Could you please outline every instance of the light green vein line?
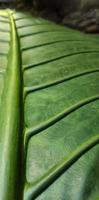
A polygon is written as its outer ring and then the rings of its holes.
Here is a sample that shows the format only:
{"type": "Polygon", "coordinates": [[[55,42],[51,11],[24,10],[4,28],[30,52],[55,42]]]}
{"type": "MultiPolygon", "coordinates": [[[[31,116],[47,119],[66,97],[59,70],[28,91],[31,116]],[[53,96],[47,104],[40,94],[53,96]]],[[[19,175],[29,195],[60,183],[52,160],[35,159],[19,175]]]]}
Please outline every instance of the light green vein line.
{"type": "Polygon", "coordinates": [[[49,45],[54,44],[65,42],[68,42],[66,43],[71,42],[84,42],[82,43],[87,42],[91,42],[87,40],[88,41],[84,40],[78,40],[80,39],[76,40],[68,40],[64,38],[62,39],[60,39],[55,41],[55,38],[54,41],[44,43],[35,45],[33,46],[25,47],[21,48],[21,51],[25,51],[36,48],[45,46],[49,45]]]}
{"type": "Polygon", "coordinates": [[[26,34],[20,35],[20,36],[22,39],[29,36],[41,35],[39,34],[43,35],[45,33],[53,33],[54,32],[58,33],[62,32],[60,33],[65,33],[65,30],[60,29],[56,29],[55,31],[55,29],[50,31],[51,30],[46,30],[48,29],[40,31],[39,31],[26,34]]]}
{"type": "Polygon", "coordinates": [[[34,92],[38,90],[44,89],[55,85],[60,84],[66,81],[68,81],[72,79],[77,78],[81,76],[84,76],[88,74],[99,72],[99,68],[95,69],[89,70],[86,71],[83,71],[80,73],[73,74],[67,77],[53,81],[54,82],[50,82],[46,84],[42,84],[38,86],[24,87],[24,97],[25,97],[30,93],[34,92]]]}
{"type": "Polygon", "coordinates": [[[26,185],[24,191],[24,200],[32,200],[39,196],[39,195],[45,190],[54,182],[70,167],[82,156],[92,148],[96,145],[99,144],[99,134],[95,135],[97,136],[94,136],[85,142],[81,145],[74,151],[69,154],[64,160],[56,165],[52,168],[45,174],[41,177],[35,182],[30,184],[28,182],[26,185]]]}
{"type": "Polygon", "coordinates": [[[24,28],[28,28],[32,26],[47,25],[49,24],[47,23],[42,23],[44,24],[39,23],[35,24],[36,23],[32,24],[22,25],[17,26],[18,29],[24,28]]]}
{"type": "Polygon", "coordinates": [[[84,106],[92,102],[99,100],[99,93],[98,95],[87,98],[81,101],[65,110],[49,120],[43,123],[39,126],[36,127],[26,128],[24,138],[24,150],[25,154],[26,154],[28,143],[31,137],[37,134],[39,134],[44,130],[50,127],[64,118],[73,112],[74,112],[84,106]]]}
{"type": "Polygon", "coordinates": [[[4,69],[0,69],[0,74],[4,74],[6,70],[4,69]]]}
{"type": "Polygon", "coordinates": [[[1,23],[9,24],[10,26],[10,22],[6,20],[6,21],[2,19],[0,19],[0,23],[1,23]]]}
{"type": "Polygon", "coordinates": [[[56,40],[55,42],[55,40],[51,42],[40,44],[28,47],[25,48],[25,47],[20,50],[25,51],[32,49],[45,46],[53,44],[55,44],[63,42],[73,42],[82,41],[80,40],[71,40],[59,39],[61,40],[56,40]]]}
{"type": "MultiPolygon", "coordinates": [[[[78,43],[77,42],[85,43],[83,42],[87,43],[86,42],[90,44],[91,43],[93,43],[89,41],[91,40],[87,40],[81,39],[75,40],[71,39],[70,41],[68,38],[68,40],[64,38],[56,40],[54,38],[54,41],[44,43],[35,45],[33,46],[25,47],[21,48],[22,51],[26,51],[32,49],[45,46],[53,44],[62,43],[66,42],[69,43],[74,43],[72,42],[76,43],[74,42],[78,43]]],[[[35,39],[35,38],[34,37],[34,39],[35,39]]]]}
{"type": "Polygon", "coordinates": [[[8,16],[3,16],[5,15],[0,14],[0,18],[1,17],[9,21],[10,22],[8,19],[8,16]]]}
{"type": "Polygon", "coordinates": [[[85,51],[85,50],[77,52],[71,53],[66,53],[65,55],[61,55],[52,59],[44,61],[42,61],[36,64],[30,63],[32,64],[24,65],[22,66],[23,70],[24,71],[30,69],[34,67],[37,67],[45,64],[54,62],[55,61],[63,59],[61,58],[65,58],[68,57],[66,58],[76,56],[82,54],[89,54],[93,53],[91,54],[95,53],[99,54],[99,50],[96,50],[92,49],[94,50],[89,50],[85,51]]]}
{"type": "Polygon", "coordinates": [[[8,54],[8,52],[3,52],[5,53],[0,52],[0,56],[7,56],[8,54]]]}
{"type": "Polygon", "coordinates": [[[10,31],[2,28],[0,28],[0,32],[3,32],[10,33],[10,31]]]}
{"type": "Polygon", "coordinates": [[[9,40],[5,39],[0,39],[0,43],[9,43],[9,40]]]}

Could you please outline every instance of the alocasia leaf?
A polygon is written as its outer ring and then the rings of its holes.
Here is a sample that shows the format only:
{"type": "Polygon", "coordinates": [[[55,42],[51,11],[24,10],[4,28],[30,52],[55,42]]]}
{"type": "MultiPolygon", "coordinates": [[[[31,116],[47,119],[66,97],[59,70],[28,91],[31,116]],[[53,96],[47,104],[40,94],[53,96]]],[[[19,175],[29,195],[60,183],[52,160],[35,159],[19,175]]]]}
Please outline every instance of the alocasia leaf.
{"type": "Polygon", "coordinates": [[[54,24],[42,19],[34,18],[29,14],[21,13],[9,10],[1,10],[0,13],[0,200],[31,200],[35,199],[42,200],[99,200],[99,41],[98,36],[91,36],[66,28],[54,24]]]}

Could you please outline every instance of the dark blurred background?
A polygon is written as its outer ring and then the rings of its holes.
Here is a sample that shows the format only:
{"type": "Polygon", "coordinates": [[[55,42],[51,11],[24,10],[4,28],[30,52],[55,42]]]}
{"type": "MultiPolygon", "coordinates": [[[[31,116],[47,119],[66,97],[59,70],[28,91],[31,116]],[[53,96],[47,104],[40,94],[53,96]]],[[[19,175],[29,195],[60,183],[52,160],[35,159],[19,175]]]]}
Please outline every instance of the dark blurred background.
{"type": "Polygon", "coordinates": [[[0,0],[0,6],[1,10],[3,8],[11,7],[9,8],[15,7],[15,0],[0,0]]]}
{"type": "Polygon", "coordinates": [[[17,9],[21,11],[28,11],[33,14],[31,15],[38,16],[39,16],[57,23],[81,30],[82,31],[93,33],[99,33],[99,0],[0,0],[0,7],[2,8],[6,8],[8,7],[17,9]]]}

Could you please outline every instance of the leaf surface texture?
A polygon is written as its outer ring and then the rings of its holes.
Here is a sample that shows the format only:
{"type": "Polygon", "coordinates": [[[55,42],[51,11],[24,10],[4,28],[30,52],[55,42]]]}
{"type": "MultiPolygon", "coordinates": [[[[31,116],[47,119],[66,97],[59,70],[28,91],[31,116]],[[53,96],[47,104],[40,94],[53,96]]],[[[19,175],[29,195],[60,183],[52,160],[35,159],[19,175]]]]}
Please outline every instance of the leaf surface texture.
{"type": "Polygon", "coordinates": [[[74,30],[56,25],[43,19],[33,17],[27,13],[22,13],[9,10],[1,10],[0,13],[0,98],[0,176],[0,200],[31,200],[35,199],[40,200],[99,200],[99,110],[99,40],[97,36],[86,35],[74,30]]]}

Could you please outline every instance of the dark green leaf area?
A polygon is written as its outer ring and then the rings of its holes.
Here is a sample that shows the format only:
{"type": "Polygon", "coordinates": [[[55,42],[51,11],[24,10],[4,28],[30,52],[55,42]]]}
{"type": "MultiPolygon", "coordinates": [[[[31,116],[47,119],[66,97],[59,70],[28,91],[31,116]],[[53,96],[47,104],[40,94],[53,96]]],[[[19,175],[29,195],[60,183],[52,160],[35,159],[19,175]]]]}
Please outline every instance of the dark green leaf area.
{"type": "Polygon", "coordinates": [[[53,118],[61,118],[61,115],[65,115],[74,110],[76,105],[76,107],[78,107],[84,104],[88,101],[90,101],[97,97],[99,92],[99,86],[98,82],[99,76],[99,72],[95,72],[97,73],[89,74],[84,76],[78,77],[69,81],[56,85],[52,87],[46,88],[42,90],[32,93],[28,94],[26,98],[25,105],[25,122],[27,127],[36,127],[48,122],[49,120],[53,121],[53,118]]]}
{"type": "Polygon", "coordinates": [[[57,59],[63,56],[69,56],[73,54],[88,52],[92,52],[99,51],[99,46],[97,45],[96,45],[95,41],[90,42],[90,41],[86,43],[87,42],[79,41],[75,42],[75,41],[72,42],[68,41],[64,41],[64,42],[57,43],[32,49],[29,49],[25,51],[23,51],[22,58],[24,67],[34,66],[42,63],[49,62],[52,60],[57,59]]]}
{"type": "Polygon", "coordinates": [[[68,170],[53,184],[42,194],[36,199],[39,200],[55,200],[53,199],[62,200],[98,200],[99,198],[99,145],[92,149],[84,155],[68,170]]]}
{"type": "Polygon", "coordinates": [[[98,134],[98,127],[99,107],[99,100],[95,101],[97,102],[93,102],[87,105],[72,113],[71,114],[55,124],[44,131],[35,136],[30,139],[29,144],[27,158],[27,180],[30,182],[34,182],[41,177],[51,168],[55,165],[57,164],[65,158],[69,156],[69,154],[75,150],[75,149],[79,148],[79,152],[80,150],[80,146],[88,140],[92,138],[94,136],[98,134]],[[79,126],[78,124],[79,121],[79,126]]]}
{"type": "MultiPolygon", "coordinates": [[[[29,35],[27,33],[27,38],[26,36],[21,38],[21,43],[22,49],[30,49],[31,47],[35,47],[41,45],[45,45],[49,43],[53,43],[61,41],[69,41],[71,42],[80,41],[84,43],[86,42],[90,42],[90,38],[86,37],[84,39],[84,35],[78,34],[68,33],[68,32],[67,30],[67,34],[65,30],[63,32],[62,29],[58,29],[56,25],[52,30],[52,31],[50,30],[53,26],[50,25],[49,28],[50,28],[49,31],[47,31],[43,32],[43,31],[40,33],[29,35]],[[54,30],[55,28],[56,26],[56,31],[54,30]]],[[[37,28],[37,27],[38,26],[34,27],[34,30],[38,29],[37,28]]],[[[95,42],[96,42],[96,40],[92,40],[95,42]]],[[[44,26],[43,24],[42,26],[44,26]]],[[[48,26],[47,24],[46,26],[48,26]]]]}
{"type": "Polygon", "coordinates": [[[98,69],[99,65],[98,52],[96,53],[86,53],[82,54],[74,55],[70,57],[61,58],[55,61],[42,65],[37,66],[27,70],[24,73],[24,83],[25,87],[32,87],[35,89],[36,87],[45,86],[47,85],[45,84],[51,84],[55,82],[62,81],[73,77],[78,75],[82,75],[84,73],[90,73],[96,70],[98,71],[99,67],[98,69]],[[90,61],[91,59],[91,63],[90,61]]]}
{"type": "MultiPolygon", "coordinates": [[[[40,25],[36,25],[20,28],[18,28],[18,32],[21,37],[24,38],[26,37],[27,39],[31,34],[31,36],[37,34],[47,32],[49,32],[54,31],[52,32],[56,31],[60,31],[60,32],[64,31],[64,28],[59,26],[57,26],[54,24],[38,24],[40,25]]],[[[51,35],[52,37],[52,34],[51,35]]]]}
{"type": "Polygon", "coordinates": [[[38,18],[35,18],[34,16],[34,18],[28,15],[27,17],[23,17],[25,16],[18,18],[17,17],[16,24],[17,28],[21,28],[31,26],[42,24],[48,24],[48,21],[47,20],[43,20],[42,18],[42,20],[38,18]]]}
{"type": "Polygon", "coordinates": [[[8,10],[0,10],[0,112],[0,188],[0,200],[32,200],[36,199],[41,200],[99,200],[99,112],[99,44],[98,35],[87,35],[71,29],[53,24],[46,20],[34,17],[27,13],[22,13],[14,11],[8,10]]]}

